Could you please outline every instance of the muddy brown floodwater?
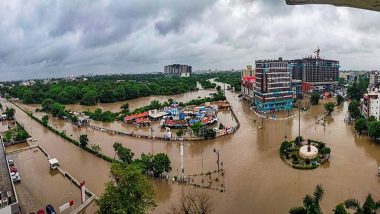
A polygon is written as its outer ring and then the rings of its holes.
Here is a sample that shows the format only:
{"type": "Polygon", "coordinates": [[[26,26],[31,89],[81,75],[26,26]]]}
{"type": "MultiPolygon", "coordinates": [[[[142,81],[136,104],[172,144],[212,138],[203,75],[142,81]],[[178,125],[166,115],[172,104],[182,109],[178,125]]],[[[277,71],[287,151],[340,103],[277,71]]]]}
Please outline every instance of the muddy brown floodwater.
{"type": "MultiPolygon", "coordinates": [[[[248,104],[238,100],[237,95],[228,91],[226,93],[241,124],[240,128],[235,134],[207,141],[185,143],[185,174],[201,173],[203,161],[203,172],[212,171],[217,168],[214,148],[220,151],[220,156],[226,172],[224,180],[226,188],[225,194],[210,190],[214,198],[215,213],[287,213],[290,207],[301,205],[304,195],[311,193],[317,184],[322,184],[325,189],[325,195],[322,201],[321,205],[325,213],[330,213],[337,204],[348,198],[354,197],[363,200],[368,193],[372,193],[376,199],[380,199],[380,181],[377,174],[380,156],[380,146],[376,144],[366,136],[357,136],[352,127],[344,123],[348,103],[336,108],[329,119],[325,128],[315,124],[315,117],[321,117],[324,110],[322,105],[314,106],[301,117],[301,135],[305,137],[323,141],[332,149],[330,161],[324,165],[314,170],[299,170],[291,168],[280,159],[278,152],[280,144],[285,138],[292,139],[298,135],[298,116],[288,120],[264,120],[264,126],[261,130],[256,126],[262,122],[249,108],[248,104]]],[[[31,119],[18,109],[15,116],[24,123],[33,136],[39,139],[39,143],[60,160],[64,168],[75,176],[85,180],[89,188],[99,194],[104,190],[104,184],[107,180],[108,170],[108,164],[102,160],[66,142],[31,119]]],[[[142,153],[156,152],[166,152],[172,161],[173,175],[177,175],[177,170],[180,166],[179,145],[175,142],[152,141],[127,137],[113,136],[108,134],[87,129],[79,129],[64,121],[54,119],[51,123],[60,130],[66,130],[67,134],[77,139],[81,133],[87,133],[91,143],[100,145],[103,153],[114,157],[112,145],[116,140],[131,149],[137,157],[142,153]]],[[[165,213],[173,204],[177,202],[188,187],[183,185],[172,184],[158,180],[151,180],[155,187],[159,206],[152,213],[165,213]]],[[[151,100],[161,98],[154,96],[127,101],[134,106],[142,106],[151,100]]],[[[107,109],[114,110],[120,108],[120,103],[115,104],[107,104],[107,109]]],[[[187,93],[184,97],[189,99],[198,97],[198,93],[187,93]]]]}

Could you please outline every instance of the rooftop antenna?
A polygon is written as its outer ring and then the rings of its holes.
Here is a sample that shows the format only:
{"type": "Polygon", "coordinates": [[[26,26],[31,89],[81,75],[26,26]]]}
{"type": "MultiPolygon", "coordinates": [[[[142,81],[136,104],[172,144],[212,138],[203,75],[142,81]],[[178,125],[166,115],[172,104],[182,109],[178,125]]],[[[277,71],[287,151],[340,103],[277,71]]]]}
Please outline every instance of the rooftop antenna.
{"type": "Polygon", "coordinates": [[[320,59],[320,49],[318,45],[316,52],[315,50],[314,53],[316,53],[316,58],[319,59],[320,59]]]}

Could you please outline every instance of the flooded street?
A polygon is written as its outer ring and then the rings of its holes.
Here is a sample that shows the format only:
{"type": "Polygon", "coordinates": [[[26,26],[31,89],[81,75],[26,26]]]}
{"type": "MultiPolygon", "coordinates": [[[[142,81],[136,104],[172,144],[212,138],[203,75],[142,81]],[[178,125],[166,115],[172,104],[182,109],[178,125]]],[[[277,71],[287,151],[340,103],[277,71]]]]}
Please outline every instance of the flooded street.
{"type": "MultiPolygon", "coordinates": [[[[264,120],[262,129],[258,128],[262,119],[257,117],[249,108],[248,104],[238,100],[237,95],[227,90],[226,94],[241,124],[240,129],[234,134],[208,141],[190,142],[185,142],[185,175],[217,170],[215,148],[220,151],[220,157],[226,173],[224,177],[225,193],[211,191],[214,197],[215,213],[287,213],[290,207],[301,205],[304,194],[311,194],[316,184],[322,184],[325,189],[325,195],[321,204],[324,212],[329,213],[339,203],[349,198],[354,197],[362,201],[370,191],[376,200],[380,199],[380,181],[376,174],[380,158],[380,146],[376,144],[366,136],[357,136],[352,127],[344,123],[348,103],[336,108],[329,119],[325,128],[315,124],[315,117],[320,118],[324,111],[323,105],[314,106],[301,117],[301,135],[305,138],[309,138],[325,142],[332,149],[330,161],[324,165],[314,170],[299,170],[291,168],[281,160],[278,153],[281,142],[285,139],[294,139],[298,134],[298,116],[288,120],[264,120]]],[[[39,139],[38,143],[61,162],[63,167],[77,178],[86,179],[86,183],[89,189],[99,195],[104,189],[104,184],[108,179],[108,163],[87,152],[65,141],[28,117],[25,113],[16,108],[16,118],[23,124],[32,136],[39,139]]],[[[168,154],[172,162],[172,174],[176,175],[180,167],[179,144],[175,142],[167,142],[117,136],[84,128],[80,129],[63,120],[57,120],[50,118],[48,122],[75,139],[79,139],[80,134],[85,133],[89,135],[90,144],[100,144],[103,153],[112,157],[115,155],[112,146],[113,142],[120,142],[134,152],[137,158],[142,153],[154,153],[163,152],[168,154]]],[[[158,206],[152,213],[164,213],[170,209],[173,203],[177,202],[188,187],[184,185],[173,184],[156,180],[150,179],[156,189],[158,206]]],[[[148,104],[152,99],[161,99],[157,96],[154,96],[128,101],[131,109],[148,104]]],[[[210,91],[201,91],[178,96],[184,101],[202,96],[206,96],[210,91]]],[[[118,111],[121,103],[98,105],[103,108],[112,111],[118,111]]],[[[84,106],[72,105],[68,108],[79,110],[83,110],[84,106]]],[[[169,97],[165,97],[159,101],[164,101],[169,97]]],[[[177,96],[172,97],[177,100],[177,96]]]]}

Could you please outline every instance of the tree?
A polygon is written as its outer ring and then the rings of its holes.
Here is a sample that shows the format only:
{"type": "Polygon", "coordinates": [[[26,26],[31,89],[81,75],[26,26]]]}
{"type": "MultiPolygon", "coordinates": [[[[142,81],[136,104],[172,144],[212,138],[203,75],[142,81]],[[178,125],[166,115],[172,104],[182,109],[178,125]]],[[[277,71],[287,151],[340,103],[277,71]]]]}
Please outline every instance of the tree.
{"type": "Polygon", "coordinates": [[[317,185],[312,196],[308,194],[304,197],[303,202],[303,207],[295,207],[290,209],[289,213],[292,214],[322,214],[322,212],[320,206],[320,202],[323,197],[324,193],[323,187],[321,185],[317,185]]]}
{"type": "Polygon", "coordinates": [[[83,105],[89,105],[87,106],[95,105],[97,104],[98,96],[96,92],[92,90],[87,92],[86,92],[83,97],[81,103],[83,105]]]}
{"type": "Polygon", "coordinates": [[[48,118],[49,120],[48,115],[44,115],[42,118],[42,122],[44,126],[47,126],[48,122],[48,118]]]}
{"type": "Polygon", "coordinates": [[[212,139],[216,137],[216,132],[212,129],[206,129],[203,134],[203,136],[206,140],[208,139],[212,139]]]}
{"type": "Polygon", "coordinates": [[[185,194],[181,199],[180,204],[177,206],[173,206],[170,212],[168,213],[173,214],[208,214],[212,212],[214,207],[213,203],[213,199],[211,195],[208,193],[204,191],[200,191],[194,190],[195,191],[190,191],[185,194]]]}
{"type": "Polygon", "coordinates": [[[327,104],[326,102],[324,106],[325,108],[325,109],[328,113],[328,115],[332,114],[330,113],[334,111],[335,104],[332,102],[327,102],[327,104]]]}
{"type": "Polygon", "coordinates": [[[83,148],[87,146],[89,141],[88,136],[86,134],[82,134],[81,136],[80,134],[80,140],[79,138],[80,144],[80,146],[83,148]]]}
{"type": "Polygon", "coordinates": [[[128,148],[123,147],[121,143],[115,142],[113,145],[113,147],[120,160],[126,163],[130,164],[134,161],[133,160],[134,153],[128,148]]]}
{"type": "Polygon", "coordinates": [[[360,135],[362,131],[367,130],[367,122],[365,118],[360,118],[356,120],[355,123],[355,129],[360,135]]]}
{"type": "Polygon", "coordinates": [[[369,136],[374,137],[372,138],[376,138],[375,139],[380,137],[380,121],[373,121],[368,123],[368,132],[369,136]]]}
{"type": "Polygon", "coordinates": [[[140,167],[142,169],[143,173],[153,172],[153,166],[152,161],[153,163],[153,157],[155,157],[151,154],[146,154],[142,153],[141,156],[141,158],[136,160],[136,162],[140,167]]]}
{"type": "Polygon", "coordinates": [[[150,184],[145,176],[141,172],[138,166],[134,165],[135,164],[128,165],[124,163],[113,162],[111,166],[111,174],[110,172],[111,181],[107,183],[105,191],[97,202],[99,209],[98,213],[121,214],[123,213],[127,214],[131,213],[138,214],[144,214],[156,206],[154,195],[154,190],[152,184],[150,184]]]}
{"type": "Polygon", "coordinates": [[[320,94],[316,92],[314,92],[311,94],[310,101],[312,105],[318,105],[320,97],[320,94]]]}
{"type": "Polygon", "coordinates": [[[380,207],[380,201],[376,202],[374,200],[371,195],[372,194],[368,194],[366,198],[365,202],[363,206],[361,206],[360,202],[356,199],[349,199],[344,202],[345,206],[349,209],[351,209],[355,211],[355,214],[376,214],[377,209],[379,209],[380,207]]]}
{"type": "Polygon", "coordinates": [[[99,153],[101,151],[101,147],[97,144],[91,144],[90,147],[94,152],[99,153]]]}
{"type": "Polygon", "coordinates": [[[197,135],[199,134],[200,130],[202,127],[202,123],[198,121],[199,122],[197,122],[192,125],[191,126],[192,131],[197,135]]]}
{"type": "Polygon", "coordinates": [[[337,95],[336,100],[338,105],[341,105],[344,101],[344,100],[343,96],[339,95],[337,95]]]}
{"type": "Polygon", "coordinates": [[[372,115],[368,117],[368,122],[376,121],[376,117],[372,115]]]}
{"type": "Polygon", "coordinates": [[[7,107],[4,113],[5,113],[6,117],[6,119],[10,120],[14,119],[15,111],[15,109],[13,108],[9,108],[7,107]]]}
{"type": "Polygon", "coordinates": [[[123,112],[125,113],[129,112],[129,105],[130,104],[126,103],[124,104],[120,107],[123,112]]]}
{"type": "Polygon", "coordinates": [[[356,118],[360,115],[359,104],[356,100],[352,100],[348,107],[348,112],[349,110],[350,115],[352,118],[356,118]]]}
{"type": "Polygon", "coordinates": [[[42,105],[42,110],[47,112],[51,112],[52,110],[52,105],[55,103],[54,100],[51,99],[51,98],[47,98],[49,99],[46,99],[43,101],[41,107],[42,105]]]}
{"type": "Polygon", "coordinates": [[[219,84],[216,88],[217,91],[221,91],[221,86],[219,84]]]}
{"type": "Polygon", "coordinates": [[[176,133],[177,137],[181,138],[184,134],[184,133],[183,129],[179,129],[176,133]]]}
{"type": "Polygon", "coordinates": [[[155,177],[157,177],[163,173],[163,172],[167,172],[168,173],[172,170],[171,166],[171,162],[167,154],[163,153],[159,153],[155,155],[154,156],[152,162],[152,169],[155,177]]]}
{"type": "Polygon", "coordinates": [[[338,204],[333,211],[334,214],[349,214],[349,213],[346,209],[344,205],[345,204],[338,204]]]}

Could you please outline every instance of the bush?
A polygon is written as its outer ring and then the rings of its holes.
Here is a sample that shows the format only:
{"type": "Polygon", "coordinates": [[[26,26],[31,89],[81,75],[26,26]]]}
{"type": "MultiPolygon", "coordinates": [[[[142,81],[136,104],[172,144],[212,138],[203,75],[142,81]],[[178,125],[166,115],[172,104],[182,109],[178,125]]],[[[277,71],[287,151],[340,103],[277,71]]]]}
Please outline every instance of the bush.
{"type": "Polygon", "coordinates": [[[287,141],[284,141],[281,145],[280,150],[282,153],[291,148],[292,147],[292,143],[287,141]]]}

